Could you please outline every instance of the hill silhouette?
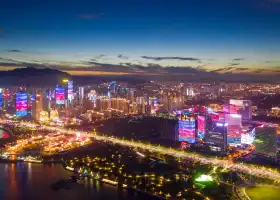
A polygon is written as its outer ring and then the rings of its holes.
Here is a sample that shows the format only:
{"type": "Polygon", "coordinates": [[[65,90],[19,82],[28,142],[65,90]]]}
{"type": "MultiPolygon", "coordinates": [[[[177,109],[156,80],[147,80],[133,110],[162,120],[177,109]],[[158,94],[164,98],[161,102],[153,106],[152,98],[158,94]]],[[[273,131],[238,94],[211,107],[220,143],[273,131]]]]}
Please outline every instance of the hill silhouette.
{"type": "Polygon", "coordinates": [[[54,69],[47,68],[39,69],[31,67],[26,67],[28,68],[18,68],[13,70],[7,71],[1,71],[0,74],[0,86],[31,86],[35,87],[38,86],[42,87],[49,86],[53,86],[60,82],[61,82],[62,79],[71,77],[68,73],[64,72],[54,69]]]}

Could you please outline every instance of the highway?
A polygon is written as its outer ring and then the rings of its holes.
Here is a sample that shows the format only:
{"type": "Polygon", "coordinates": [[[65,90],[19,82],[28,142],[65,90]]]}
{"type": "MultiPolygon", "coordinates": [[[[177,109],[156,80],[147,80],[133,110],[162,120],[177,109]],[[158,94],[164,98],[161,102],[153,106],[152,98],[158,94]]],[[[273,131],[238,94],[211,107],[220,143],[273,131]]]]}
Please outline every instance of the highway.
{"type": "MultiPolygon", "coordinates": [[[[276,170],[259,166],[255,166],[247,164],[241,163],[234,163],[229,160],[224,160],[216,158],[211,158],[198,154],[165,147],[148,144],[141,142],[130,140],[119,139],[97,134],[62,128],[57,127],[43,126],[43,125],[39,128],[51,131],[57,131],[62,133],[71,134],[76,134],[78,133],[85,136],[91,137],[99,141],[109,141],[115,144],[141,149],[168,155],[179,158],[187,159],[196,162],[213,166],[221,167],[225,169],[228,169],[232,171],[240,172],[256,176],[257,177],[269,179],[274,181],[280,184],[280,173],[276,170]]],[[[33,127],[36,125],[29,122],[22,122],[17,125],[25,127],[33,127]]],[[[0,123],[5,123],[5,121],[0,121],[0,123]]]]}

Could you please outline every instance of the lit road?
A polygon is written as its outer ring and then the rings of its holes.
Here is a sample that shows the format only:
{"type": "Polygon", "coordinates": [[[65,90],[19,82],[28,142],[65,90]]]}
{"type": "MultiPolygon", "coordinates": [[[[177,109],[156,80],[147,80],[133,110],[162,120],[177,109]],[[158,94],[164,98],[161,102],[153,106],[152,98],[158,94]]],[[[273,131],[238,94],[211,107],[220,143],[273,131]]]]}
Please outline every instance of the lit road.
{"type": "MultiPolygon", "coordinates": [[[[120,138],[114,138],[102,135],[92,134],[94,133],[83,132],[75,130],[71,130],[63,128],[54,127],[46,126],[41,126],[41,129],[52,131],[57,131],[68,134],[75,134],[79,133],[83,136],[91,137],[99,141],[109,141],[115,144],[119,144],[125,146],[147,150],[151,152],[155,152],[168,155],[175,157],[191,160],[197,162],[204,164],[221,167],[233,171],[240,172],[252,175],[259,177],[268,179],[273,180],[280,183],[280,173],[277,171],[272,169],[259,166],[254,166],[246,164],[240,163],[234,163],[228,160],[223,160],[216,158],[212,158],[206,157],[202,155],[189,152],[185,152],[170,148],[148,144],[142,142],[119,139],[120,138]]],[[[35,125],[31,123],[21,122],[18,126],[30,127],[35,125]]],[[[1,123],[5,123],[4,121],[0,122],[1,123]]]]}

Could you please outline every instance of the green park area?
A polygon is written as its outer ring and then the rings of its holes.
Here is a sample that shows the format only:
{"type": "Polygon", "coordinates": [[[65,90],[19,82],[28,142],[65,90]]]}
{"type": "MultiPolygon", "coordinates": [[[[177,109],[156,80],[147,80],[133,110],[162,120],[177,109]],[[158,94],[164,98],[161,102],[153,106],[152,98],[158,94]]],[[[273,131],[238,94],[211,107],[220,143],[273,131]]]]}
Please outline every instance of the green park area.
{"type": "Polygon", "coordinates": [[[251,200],[279,200],[280,198],[280,188],[268,187],[262,186],[258,186],[256,187],[246,188],[246,192],[248,196],[249,196],[251,200]]]}

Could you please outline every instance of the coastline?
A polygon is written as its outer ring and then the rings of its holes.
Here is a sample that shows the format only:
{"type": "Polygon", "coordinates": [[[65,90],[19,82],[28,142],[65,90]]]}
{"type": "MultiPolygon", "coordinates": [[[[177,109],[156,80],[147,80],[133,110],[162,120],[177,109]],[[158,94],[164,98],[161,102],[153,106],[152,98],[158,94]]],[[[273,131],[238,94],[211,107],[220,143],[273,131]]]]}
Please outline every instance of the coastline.
{"type": "Polygon", "coordinates": [[[30,160],[25,161],[23,160],[12,160],[0,159],[0,162],[3,163],[23,163],[42,164],[61,164],[65,170],[72,172],[80,176],[90,178],[98,181],[104,183],[119,187],[120,188],[128,190],[132,190],[138,192],[152,196],[157,198],[160,199],[166,200],[166,198],[162,196],[152,194],[152,193],[145,191],[140,190],[136,188],[130,187],[129,187],[125,184],[119,185],[119,183],[118,182],[103,178],[97,178],[92,176],[77,172],[74,168],[67,166],[65,162],[60,160],[46,161],[39,161],[41,162],[30,160]]]}

